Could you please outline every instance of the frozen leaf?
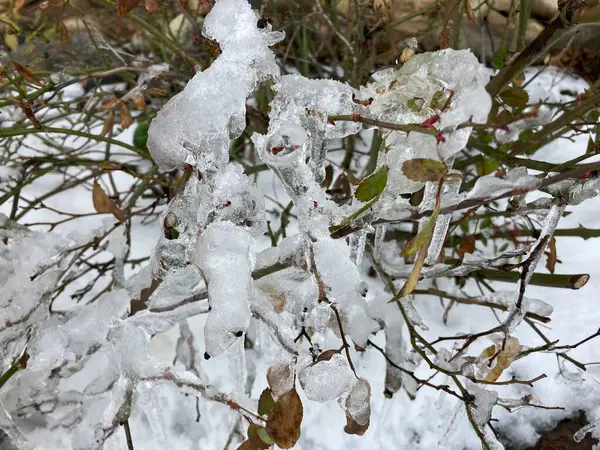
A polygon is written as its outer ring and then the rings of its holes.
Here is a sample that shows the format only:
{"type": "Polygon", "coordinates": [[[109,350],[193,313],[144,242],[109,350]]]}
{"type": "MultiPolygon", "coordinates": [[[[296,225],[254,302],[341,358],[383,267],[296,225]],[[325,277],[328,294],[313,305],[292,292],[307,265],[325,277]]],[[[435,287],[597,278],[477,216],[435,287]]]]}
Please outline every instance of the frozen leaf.
{"type": "Polygon", "coordinates": [[[438,202],[431,216],[425,225],[414,238],[410,240],[402,251],[401,256],[411,256],[421,249],[430,242],[437,219],[439,214],[440,206],[438,202]]]}
{"type": "Polygon", "coordinates": [[[508,368],[521,349],[520,343],[517,338],[511,337],[506,340],[506,341],[487,349],[482,352],[481,358],[489,358],[495,354],[498,353],[495,359],[495,363],[493,367],[485,377],[485,381],[492,382],[496,381],[501,375],[506,368],[508,368]]]}
{"type": "Polygon", "coordinates": [[[413,181],[424,182],[430,181],[432,182],[436,182],[442,179],[448,171],[446,165],[442,162],[436,160],[423,158],[418,158],[406,161],[402,165],[402,170],[405,175],[413,181]]]}
{"type": "Polygon", "coordinates": [[[345,402],[347,423],[344,429],[345,432],[349,434],[363,435],[368,428],[370,421],[371,408],[370,407],[370,399],[371,391],[369,383],[364,379],[359,379],[348,396],[345,402]]]}
{"type": "Polygon", "coordinates": [[[475,250],[475,245],[476,243],[475,236],[471,235],[469,236],[464,236],[461,240],[461,241],[459,245],[459,253],[461,258],[463,258],[465,254],[472,254],[475,250]]]}
{"type": "Polygon", "coordinates": [[[301,400],[296,390],[292,389],[278,398],[273,408],[268,417],[266,428],[270,435],[278,446],[283,449],[287,449],[293,447],[300,437],[300,431],[303,415],[303,408],[301,400]]]}
{"type": "Polygon", "coordinates": [[[276,362],[269,367],[267,374],[267,381],[274,397],[279,397],[294,387],[295,373],[292,363],[286,362],[276,362]]]}
{"type": "Polygon", "coordinates": [[[26,81],[39,87],[43,87],[44,83],[40,80],[24,66],[14,61],[10,61],[9,65],[21,75],[26,81]]]}
{"type": "Polygon", "coordinates": [[[361,201],[366,202],[370,201],[383,192],[387,183],[388,167],[384,166],[377,171],[377,172],[362,180],[356,190],[355,194],[355,198],[361,201]]]}
{"type": "Polygon", "coordinates": [[[261,394],[259,399],[258,406],[258,411],[259,415],[264,415],[269,413],[273,409],[275,402],[272,395],[270,388],[266,388],[261,394]]]}
{"type": "Polygon", "coordinates": [[[299,381],[308,399],[323,403],[338,398],[350,390],[355,379],[354,375],[345,357],[338,354],[332,356],[329,360],[317,362],[302,369],[299,374],[299,381]]]}
{"type": "Polygon", "coordinates": [[[116,205],[108,196],[97,181],[98,180],[94,180],[92,195],[93,204],[96,211],[100,213],[110,213],[114,215],[118,220],[122,222],[126,220],[126,216],[116,205]]]}
{"type": "Polygon", "coordinates": [[[120,120],[121,126],[125,129],[129,128],[133,122],[133,119],[129,108],[125,102],[122,102],[120,108],[120,120]]]}

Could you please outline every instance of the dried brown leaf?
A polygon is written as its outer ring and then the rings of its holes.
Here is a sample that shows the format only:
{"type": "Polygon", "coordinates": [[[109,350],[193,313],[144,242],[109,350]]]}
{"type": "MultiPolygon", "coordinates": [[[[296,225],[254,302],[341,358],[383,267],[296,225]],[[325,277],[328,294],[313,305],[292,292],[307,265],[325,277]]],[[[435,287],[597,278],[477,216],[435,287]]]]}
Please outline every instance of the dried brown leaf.
{"type": "Polygon", "coordinates": [[[117,14],[119,17],[123,17],[132,10],[139,4],[140,0],[117,0],[116,4],[117,14]]]}
{"type": "Polygon", "coordinates": [[[144,97],[141,95],[136,95],[132,98],[132,102],[134,106],[137,110],[144,110],[146,107],[146,103],[144,97]]]}
{"type": "Polygon", "coordinates": [[[161,0],[144,0],[144,6],[146,10],[150,13],[155,13],[159,8],[161,4],[161,0]]]}
{"type": "Polygon", "coordinates": [[[112,129],[114,124],[114,111],[110,110],[105,120],[102,131],[101,130],[100,136],[103,137],[107,135],[112,129]]]}
{"type": "Polygon", "coordinates": [[[557,259],[556,240],[554,236],[553,236],[550,241],[548,247],[549,251],[547,254],[547,258],[546,267],[549,271],[549,272],[553,274],[555,270],[555,268],[558,258],[557,259]]]}
{"type": "Polygon", "coordinates": [[[13,98],[10,100],[23,111],[26,116],[33,124],[35,128],[41,128],[41,124],[40,124],[31,107],[30,103],[26,100],[20,100],[13,98]]]}
{"type": "Polygon", "coordinates": [[[108,196],[97,181],[98,180],[94,180],[92,195],[93,204],[96,211],[100,213],[110,213],[114,215],[118,220],[122,222],[126,220],[126,216],[116,205],[108,196]]]}
{"type": "Polygon", "coordinates": [[[104,104],[100,106],[100,109],[103,110],[111,109],[113,108],[120,103],[121,103],[121,99],[120,99],[116,97],[111,97],[111,98],[107,100],[104,104]]]}
{"type": "Polygon", "coordinates": [[[59,35],[60,37],[61,44],[65,45],[69,43],[70,40],[68,30],[64,22],[60,21],[59,21],[57,26],[59,35]]]}
{"type": "Polygon", "coordinates": [[[133,122],[133,118],[131,114],[130,110],[126,103],[121,103],[120,110],[120,120],[121,126],[125,129],[129,128],[129,126],[131,126],[133,122]]]}
{"type": "Polygon", "coordinates": [[[329,349],[331,350],[322,351],[324,352],[320,353],[316,359],[315,363],[317,363],[323,361],[328,361],[335,355],[340,353],[340,351],[339,350],[329,349]]]}
{"type": "Polygon", "coordinates": [[[468,19],[472,22],[476,24],[478,24],[478,22],[471,4],[470,5],[470,0],[465,0],[464,2],[465,8],[465,12],[468,19]]]}
{"type": "Polygon", "coordinates": [[[39,87],[43,87],[44,83],[41,81],[34,75],[24,66],[12,60],[9,64],[28,82],[39,87]]]}
{"type": "Polygon", "coordinates": [[[354,420],[346,409],[346,418],[347,422],[343,430],[348,434],[356,435],[361,436],[368,430],[370,422],[368,422],[364,425],[361,425],[354,420]]]}
{"type": "Polygon", "coordinates": [[[459,245],[459,252],[461,259],[465,257],[463,256],[468,253],[468,254],[472,254],[475,250],[475,245],[476,243],[475,236],[472,235],[463,237],[459,245]]]}
{"type": "Polygon", "coordinates": [[[167,97],[168,96],[167,93],[166,93],[160,89],[156,88],[149,88],[145,91],[150,95],[163,97],[167,97]]]}
{"type": "Polygon", "coordinates": [[[303,408],[301,400],[295,388],[293,388],[278,398],[273,409],[269,415],[267,422],[267,430],[274,441],[280,448],[287,449],[294,446],[300,436],[300,429],[303,416],[303,408]]]}

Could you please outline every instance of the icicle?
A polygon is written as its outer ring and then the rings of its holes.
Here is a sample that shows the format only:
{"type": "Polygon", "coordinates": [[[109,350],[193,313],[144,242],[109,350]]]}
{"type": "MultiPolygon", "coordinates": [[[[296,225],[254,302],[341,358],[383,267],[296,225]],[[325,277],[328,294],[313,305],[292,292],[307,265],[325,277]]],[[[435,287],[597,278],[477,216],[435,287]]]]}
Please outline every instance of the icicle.
{"type": "Polygon", "coordinates": [[[386,233],[386,224],[380,225],[375,227],[375,234],[373,250],[373,256],[376,262],[380,260],[381,252],[385,237],[386,233]]]}
{"type": "Polygon", "coordinates": [[[367,232],[364,228],[354,233],[350,237],[350,259],[355,265],[360,266],[364,253],[365,246],[366,242],[366,236],[367,232]]]}

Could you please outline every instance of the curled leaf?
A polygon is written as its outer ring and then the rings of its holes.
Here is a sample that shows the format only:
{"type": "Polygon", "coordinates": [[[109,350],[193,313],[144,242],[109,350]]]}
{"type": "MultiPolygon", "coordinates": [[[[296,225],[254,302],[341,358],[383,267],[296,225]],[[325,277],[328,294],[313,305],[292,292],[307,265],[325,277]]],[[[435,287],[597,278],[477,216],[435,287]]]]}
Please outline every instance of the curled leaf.
{"type": "Polygon", "coordinates": [[[125,215],[108,196],[97,181],[98,180],[94,180],[92,195],[93,204],[96,211],[100,213],[110,213],[114,215],[118,220],[122,222],[126,220],[126,216],[125,215]]]}
{"type": "Polygon", "coordinates": [[[120,112],[120,120],[121,126],[125,129],[129,128],[133,122],[133,119],[129,108],[126,103],[121,103],[120,112]]]}
{"type": "Polygon", "coordinates": [[[114,111],[110,110],[108,113],[104,123],[103,128],[100,134],[101,138],[107,135],[112,129],[114,124],[114,111]]]}
{"type": "Polygon", "coordinates": [[[43,87],[44,83],[42,82],[34,75],[24,66],[12,60],[9,64],[15,70],[28,82],[39,87],[43,87]]]}
{"type": "Polygon", "coordinates": [[[287,449],[293,447],[300,437],[300,428],[303,416],[303,408],[301,400],[295,388],[293,388],[278,398],[273,409],[269,414],[266,428],[270,435],[278,446],[283,449],[287,449]]]}
{"type": "Polygon", "coordinates": [[[444,163],[436,160],[423,158],[418,158],[413,160],[405,161],[402,165],[402,172],[411,180],[419,182],[426,182],[428,181],[435,182],[440,180],[447,174],[448,170],[444,163]]]}

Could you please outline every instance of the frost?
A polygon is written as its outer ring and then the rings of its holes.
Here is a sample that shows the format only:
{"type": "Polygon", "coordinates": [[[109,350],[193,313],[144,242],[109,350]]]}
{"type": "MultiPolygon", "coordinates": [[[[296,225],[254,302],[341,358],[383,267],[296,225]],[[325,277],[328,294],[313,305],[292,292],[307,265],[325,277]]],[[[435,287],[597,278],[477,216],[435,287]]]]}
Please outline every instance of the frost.
{"type": "Polygon", "coordinates": [[[345,357],[335,353],[329,360],[320,361],[301,370],[299,374],[299,381],[308,399],[323,403],[337,398],[348,392],[352,387],[355,377],[345,357]]]}

